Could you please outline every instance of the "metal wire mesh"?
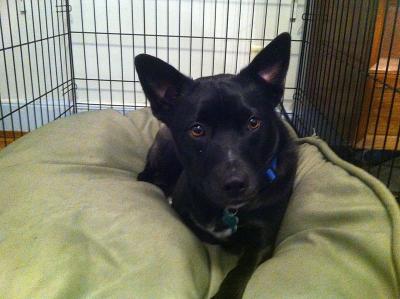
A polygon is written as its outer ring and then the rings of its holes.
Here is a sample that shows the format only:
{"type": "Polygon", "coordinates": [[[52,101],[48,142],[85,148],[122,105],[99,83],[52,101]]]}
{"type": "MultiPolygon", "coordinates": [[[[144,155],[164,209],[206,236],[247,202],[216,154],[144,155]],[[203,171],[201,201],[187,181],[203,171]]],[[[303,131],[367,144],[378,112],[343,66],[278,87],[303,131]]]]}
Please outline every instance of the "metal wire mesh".
{"type": "Polygon", "coordinates": [[[0,62],[0,144],[6,145],[21,135],[58,118],[71,114],[74,106],[73,68],[70,49],[70,33],[68,29],[68,14],[64,13],[67,8],[63,5],[57,5],[54,0],[46,1],[15,1],[5,0],[0,3],[0,62]]]}
{"type": "MultiPolygon", "coordinates": [[[[300,1],[257,1],[253,0],[243,1],[176,0],[128,1],[85,1],[71,0],[73,22],[71,32],[76,75],[74,79],[77,84],[77,106],[79,111],[108,107],[125,111],[148,105],[134,71],[133,59],[136,54],[145,53],[157,56],[173,65],[182,72],[194,78],[219,73],[236,73],[249,62],[256,52],[274,38],[279,32],[290,31],[294,36],[293,47],[298,58],[301,39],[302,21],[300,17],[305,5],[300,1]]],[[[297,65],[293,63],[287,91],[286,98],[291,100],[296,83],[297,65]]]]}
{"type": "Polygon", "coordinates": [[[285,105],[287,113],[291,114],[293,94],[295,90],[303,24],[301,17],[305,8],[305,0],[149,0],[120,0],[116,1],[104,0],[91,1],[75,0],[21,0],[15,1],[5,0],[0,3],[1,30],[0,65],[3,75],[0,79],[0,120],[2,133],[0,137],[5,145],[21,135],[58,118],[78,112],[96,109],[112,108],[123,112],[147,106],[147,101],[142,91],[134,69],[134,56],[140,53],[148,53],[162,58],[186,74],[195,78],[220,73],[236,73],[251,60],[254,55],[280,32],[289,31],[293,37],[293,52],[285,96],[285,105]]]}
{"type": "Polygon", "coordinates": [[[375,1],[335,1],[308,1],[303,47],[296,92],[293,124],[301,136],[316,134],[323,138],[344,158],[362,167],[380,179],[398,196],[400,191],[400,160],[399,156],[400,114],[399,72],[400,68],[400,16],[399,11],[400,1],[387,0],[375,1]]]}

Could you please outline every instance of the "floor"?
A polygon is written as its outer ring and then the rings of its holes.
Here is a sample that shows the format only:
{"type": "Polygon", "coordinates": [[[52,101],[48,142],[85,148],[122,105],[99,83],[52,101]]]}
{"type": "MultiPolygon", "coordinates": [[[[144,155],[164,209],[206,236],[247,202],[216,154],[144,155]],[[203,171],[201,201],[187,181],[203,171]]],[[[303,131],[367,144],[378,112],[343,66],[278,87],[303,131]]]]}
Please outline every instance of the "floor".
{"type": "Polygon", "coordinates": [[[0,131],[0,149],[4,148],[7,144],[8,145],[17,139],[21,137],[27,133],[18,132],[4,131],[0,131]]]}

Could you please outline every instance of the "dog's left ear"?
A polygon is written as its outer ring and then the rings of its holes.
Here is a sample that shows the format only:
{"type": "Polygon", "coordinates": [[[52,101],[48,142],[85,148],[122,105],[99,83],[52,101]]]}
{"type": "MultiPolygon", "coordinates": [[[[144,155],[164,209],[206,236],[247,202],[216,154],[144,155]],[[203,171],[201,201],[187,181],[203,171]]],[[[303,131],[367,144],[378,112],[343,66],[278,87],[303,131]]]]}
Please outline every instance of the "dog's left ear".
{"type": "Polygon", "coordinates": [[[185,76],[169,64],[153,56],[145,54],[141,54],[135,57],[135,66],[144,92],[148,99],[149,99],[152,111],[155,117],[164,122],[166,122],[181,93],[185,86],[192,83],[192,79],[185,76]]]}
{"type": "Polygon", "coordinates": [[[276,106],[279,102],[283,94],[284,86],[290,58],[290,52],[291,38],[289,33],[282,33],[269,43],[253,60],[250,64],[239,73],[239,78],[254,80],[273,90],[274,96],[272,97],[273,105],[276,106]]]}

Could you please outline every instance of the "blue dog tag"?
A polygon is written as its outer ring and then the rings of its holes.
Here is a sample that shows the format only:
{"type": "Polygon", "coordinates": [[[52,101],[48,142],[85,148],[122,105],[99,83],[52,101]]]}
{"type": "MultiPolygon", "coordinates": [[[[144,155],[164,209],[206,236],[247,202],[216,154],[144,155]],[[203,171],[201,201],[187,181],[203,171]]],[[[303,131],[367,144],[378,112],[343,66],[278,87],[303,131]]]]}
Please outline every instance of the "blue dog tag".
{"type": "Polygon", "coordinates": [[[239,222],[239,218],[236,216],[237,212],[238,211],[230,211],[229,209],[225,209],[223,213],[223,215],[222,219],[223,223],[227,225],[232,231],[232,233],[235,233],[237,231],[237,227],[239,222]]]}

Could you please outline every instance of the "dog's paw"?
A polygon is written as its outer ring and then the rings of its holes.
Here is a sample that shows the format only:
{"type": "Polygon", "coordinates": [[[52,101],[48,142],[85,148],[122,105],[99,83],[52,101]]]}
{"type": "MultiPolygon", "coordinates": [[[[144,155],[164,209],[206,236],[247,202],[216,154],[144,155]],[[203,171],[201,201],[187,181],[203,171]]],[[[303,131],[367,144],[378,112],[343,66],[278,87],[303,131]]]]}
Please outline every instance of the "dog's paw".
{"type": "Polygon", "coordinates": [[[152,183],[153,177],[150,172],[146,169],[145,169],[137,175],[137,180],[140,181],[152,183]]]}

